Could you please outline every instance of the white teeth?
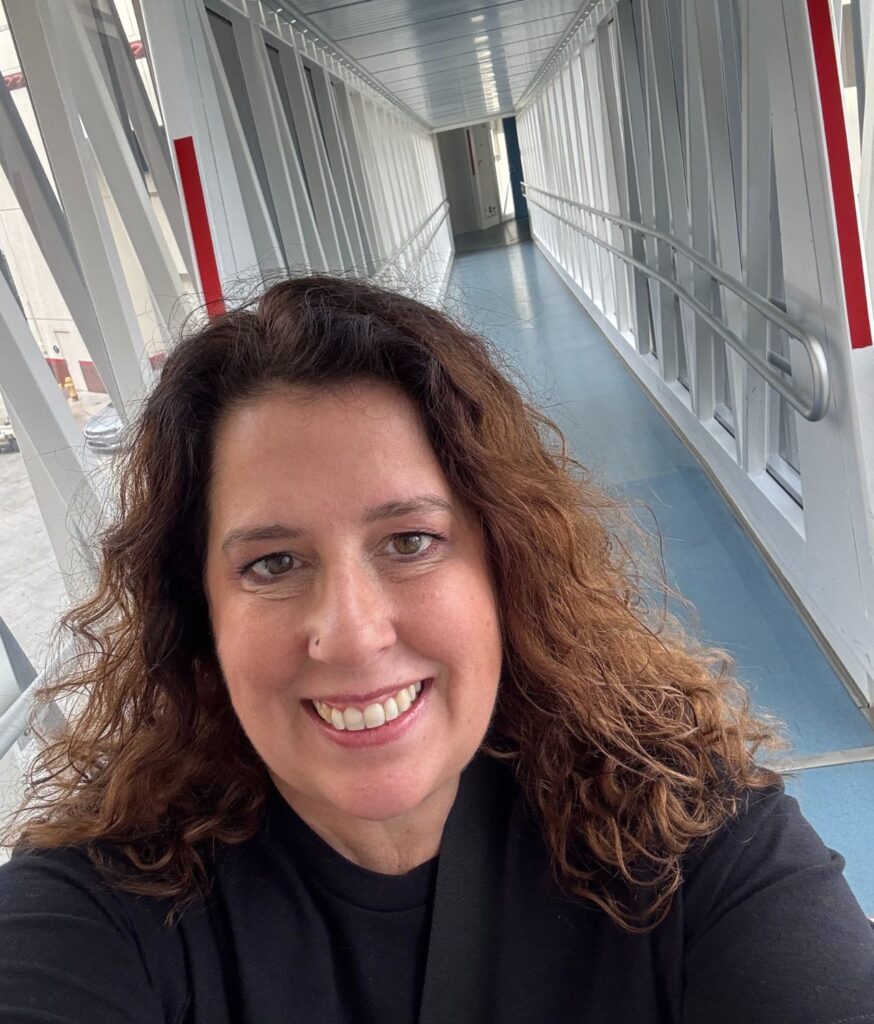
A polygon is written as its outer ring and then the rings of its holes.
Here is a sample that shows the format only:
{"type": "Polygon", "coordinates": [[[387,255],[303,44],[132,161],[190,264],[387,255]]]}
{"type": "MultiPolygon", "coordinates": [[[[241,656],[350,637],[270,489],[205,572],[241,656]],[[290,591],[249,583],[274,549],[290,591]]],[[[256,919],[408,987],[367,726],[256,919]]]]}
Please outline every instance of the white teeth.
{"type": "Polygon", "coordinates": [[[378,703],[373,703],[366,708],[364,712],[364,722],[367,728],[374,728],[385,724],[386,718],[384,709],[382,705],[378,703]]]}
{"type": "Polygon", "coordinates": [[[364,717],[360,711],[352,706],[343,710],[343,716],[347,730],[354,731],[364,730],[365,726],[364,717]]]}
{"type": "Polygon", "coordinates": [[[313,699],[312,703],[320,717],[339,731],[347,730],[352,731],[378,728],[386,723],[394,720],[408,710],[423,688],[423,683],[420,681],[402,688],[393,696],[380,703],[375,702],[369,705],[362,711],[354,707],[348,707],[343,710],[313,699]]]}

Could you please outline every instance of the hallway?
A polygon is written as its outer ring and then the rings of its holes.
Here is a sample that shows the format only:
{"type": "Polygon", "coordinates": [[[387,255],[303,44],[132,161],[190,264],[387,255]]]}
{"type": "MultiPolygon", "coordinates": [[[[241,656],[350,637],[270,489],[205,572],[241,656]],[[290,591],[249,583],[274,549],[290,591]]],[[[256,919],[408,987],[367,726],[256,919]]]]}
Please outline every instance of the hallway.
{"type": "MultiPolygon", "coordinates": [[[[699,615],[701,637],[735,657],[739,678],[751,693],[755,706],[784,720],[793,749],[776,755],[792,763],[805,756],[870,747],[874,742],[874,730],[855,705],[792,604],[706,473],[634,381],[602,334],[531,242],[456,256],[446,302],[450,309],[497,344],[536,404],[564,430],[576,455],[613,494],[636,501],[640,523],[652,533],[653,516],[661,532],[668,582],[694,603],[699,615]]],[[[824,840],[847,857],[846,877],[866,912],[874,916],[874,879],[870,871],[870,851],[874,835],[874,762],[805,769],[787,780],[787,787],[824,840]]]]}

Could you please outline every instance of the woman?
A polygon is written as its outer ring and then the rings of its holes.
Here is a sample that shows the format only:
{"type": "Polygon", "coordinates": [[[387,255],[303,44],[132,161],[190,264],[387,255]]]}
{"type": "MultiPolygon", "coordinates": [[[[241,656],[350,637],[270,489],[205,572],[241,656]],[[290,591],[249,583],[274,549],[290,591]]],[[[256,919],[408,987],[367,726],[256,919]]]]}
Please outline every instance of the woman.
{"type": "Polygon", "coordinates": [[[217,319],[172,351],[136,425],[122,477],[117,523],[104,535],[102,576],[95,597],[65,617],[84,652],[76,672],[58,679],[39,699],[82,701],[69,731],[48,741],[33,768],[30,810],[11,861],[0,870],[0,1018],[4,1023],[265,1024],[282,1021],[430,1022],[837,1022],[874,1020],[874,939],[842,876],[843,860],[823,846],[773,772],[754,763],[755,749],[777,742],[715,653],[647,618],[632,570],[610,525],[616,510],[572,461],[556,428],[525,403],[478,339],[437,311],[362,282],[312,276],[277,284],[254,305],[217,319]]]}

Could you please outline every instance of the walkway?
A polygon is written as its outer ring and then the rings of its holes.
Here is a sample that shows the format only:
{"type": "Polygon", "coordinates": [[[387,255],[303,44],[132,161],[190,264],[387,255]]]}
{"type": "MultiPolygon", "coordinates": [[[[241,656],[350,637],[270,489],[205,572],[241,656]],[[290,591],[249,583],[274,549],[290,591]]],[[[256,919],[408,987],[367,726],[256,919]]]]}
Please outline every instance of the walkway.
{"type": "MultiPolygon", "coordinates": [[[[784,592],[710,480],[620,362],[607,341],[531,242],[456,256],[447,302],[454,310],[500,346],[540,407],[564,430],[576,454],[612,492],[646,503],[661,532],[669,581],[697,606],[702,638],[730,652],[758,710],[768,711],[785,721],[797,756],[874,745],[874,730],[851,699],[784,592]]],[[[787,780],[787,788],[827,844],[847,858],[846,877],[868,915],[874,916],[874,875],[870,868],[874,837],[874,761],[836,767],[808,769],[787,780]]]]}

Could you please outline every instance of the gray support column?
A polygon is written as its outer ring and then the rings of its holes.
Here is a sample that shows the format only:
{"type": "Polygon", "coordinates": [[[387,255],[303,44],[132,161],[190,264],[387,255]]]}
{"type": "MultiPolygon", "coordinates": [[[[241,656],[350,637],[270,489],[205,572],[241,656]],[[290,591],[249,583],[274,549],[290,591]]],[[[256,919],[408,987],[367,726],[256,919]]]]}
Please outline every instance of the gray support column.
{"type": "MultiPolygon", "coordinates": [[[[240,279],[250,279],[258,270],[257,246],[247,216],[241,184],[237,177],[226,125],[207,51],[199,0],[140,0],[141,15],[165,127],[172,150],[179,139],[192,138],[209,222],[209,233],[221,282],[226,289],[240,279]]],[[[186,225],[190,239],[191,229],[186,216],[186,225]]],[[[179,175],[174,152],[177,180],[179,175]]]]}
{"type": "Polygon", "coordinates": [[[338,271],[344,268],[349,261],[348,243],[336,218],[337,202],[332,180],[326,164],[323,146],[305,81],[301,58],[293,44],[280,50],[280,63],[286,83],[297,130],[301,153],[317,223],[328,267],[338,271]]]}
{"type": "Polygon", "coordinates": [[[290,269],[319,264],[321,254],[317,251],[310,254],[298,206],[309,203],[299,171],[294,165],[285,115],[281,108],[274,77],[270,66],[262,27],[254,20],[259,11],[250,3],[250,20],[241,20],[236,38],[243,73],[276,217],[284,261],[290,269]]]}
{"type": "MultiPolygon", "coordinates": [[[[772,230],[771,188],[772,181],[770,104],[768,100],[767,55],[761,48],[761,39],[751,33],[749,5],[757,0],[741,0],[741,66],[743,70],[741,106],[743,122],[741,198],[742,232],[740,260],[745,283],[759,294],[771,297],[770,276],[772,230]]],[[[741,451],[742,463],[751,476],[764,472],[768,453],[768,387],[759,375],[746,366],[742,412],[744,446],[741,451]]],[[[751,308],[747,307],[746,339],[749,346],[766,357],[769,346],[769,336],[775,329],[751,308]]],[[[770,400],[776,407],[779,402],[778,395],[771,393],[770,400]]]]}
{"type": "MultiPolygon", "coordinates": [[[[272,213],[273,198],[269,191],[269,181],[263,188],[253,158],[254,140],[251,144],[242,125],[232,88],[222,61],[207,9],[199,1],[195,0],[207,62],[217,98],[235,174],[255,249],[258,268],[265,279],[269,280],[276,276],[285,276],[287,270],[284,250],[272,213]]],[[[244,298],[259,284],[252,267],[250,273],[239,276],[238,282],[244,298]]],[[[237,47],[245,26],[237,22],[234,32],[234,42],[237,47]]]]}
{"type": "Polygon", "coordinates": [[[53,23],[51,33],[55,48],[55,65],[61,85],[65,85],[76,98],[76,104],[99,166],[123,219],[125,229],[148,284],[152,301],[163,320],[155,325],[162,334],[166,347],[169,340],[168,330],[176,326],[174,319],[184,312],[178,303],[185,292],[173,257],[160,226],[116,109],[77,14],[62,3],[51,7],[53,23]]]}
{"type": "MultiPolygon", "coordinates": [[[[115,3],[109,4],[117,40],[113,50],[118,52],[116,67],[125,103],[137,141],[141,148],[159,198],[184,264],[192,283],[197,279],[195,264],[187,233],[184,208],[175,175],[167,138],[156,118],[119,17],[115,3]]],[[[145,37],[142,39],[148,62],[149,58],[145,37]]]]}
{"type": "MultiPolygon", "coordinates": [[[[625,137],[630,148],[630,162],[634,169],[636,187],[630,194],[633,209],[636,205],[640,222],[655,228],[654,215],[655,198],[653,194],[652,159],[647,131],[643,86],[631,0],[618,0],[616,12],[620,56],[627,116],[625,137]]],[[[638,352],[643,355],[652,353],[653,343],[660,344],[660,288],[647,279],[648,305],[650,311],[644,319],[647,330],[639,333],[637,337],[638,352]],[[649,324],[655,331],[654,339],[649,324]]],[[[647,265],[657,267],[657,255],[655,241],[649,238],[641,243],[647,265]]]]}
{"type": "MultiPolygon", "coordinates": [[[[709,258],[713,248],[709,177],[706,153],[706,125],[698,79],[700,60],[694,8],[687,3],[684,10],[686,22],[684,34],[686,53],[685,65],[686,159],[688,178],[690,221],[690,244],[693,249],[709,258]]],[[[723,339],[716,339],[708,325],[696,315],[693,328],[694,343],[688,346],[688,371],[692,408],[698,418],[706,422],[714,417],[716,404],[715,389],[715,345],[724,345],[723,339]]],[[[706,271],[695,265],[693,269],[692,293],[705,308],[713,310],[714,284],[706,271]]]]}
{"type": "MultiPolygon", "coordinates": [[[[655,0],[641,10],[641,55],[644,61],[649,116],[648,125],[652,158],[654,193],[654,224],[661,232],[687,237],[685,183],[672,69],[668,56],[670,49],[664,5],[664,0],[655,0]]],[[[677,311],[677,300],[667,288],[661,290],[659,313],[661,331],[658,357],[661,375],[669,382],[677,379],[679,368],[678,347],[685,343],[677,311]]],[[[667,244],[659,242],[657,259],[660,272],[670,278],[675,277],[673,252],[667,244]]]]}
{"type": "Polygon", "coordinates": [[[64,397],[58,388],[36,344],[23,314],[4,277],[0,274],[0,364],[3,368],[1,395],[13,421],[28,472],[52,546],[71,596],[76,596],[82,582],[81,572],[94,570],[94,562],[86,542],[91,539],[97,526],[101,500],[95,489],[96,475],[87,472],[79,454],[84,442],[64,397]]]}
{"type": "Polygon", "coordinates": [[[351,91],[348,96],[351,114],[351,122],[354,129],[358,148],[362,158],[362,168],[373,214],[375,234],[375,259],[376,269],[389,257],[395,246],[387,211],[387,201],[380,172],[376,160],[373,135],[370,130],[369,101],[358,92],[351,91]]]}
{"type": "Polygon", "coordinates": [[[92,298],[86,286],[76,249],[67,220],[6,85],[0,80],[0,163],[53,279],[67,307],[79,333],[91,350],[91,355],[103,344],[100,326],[92,298]]]}
{"type": "Polygon", "coordinates": [[[361,217],[366,260],[368,265],[368,273],[372,273],[376,266],[379,247],[379,236],[376,226],[373,205],[362,155],[354,125],[346,84],[337,83],[333,89],[333,93],[340,130],[339,134],[345,150],[351,172],[353,196],[361,217]]]}
{"type": "MultiPolygon", "coordinates": [[[[587,153],[586,139],[587,133],[585,119],[580,100],[581,56],[577,51],[569,62],[567,81],[562,82],[564,94],[563,103],[567,121],[566,128],[567,135],[573,139],[573,192],[569,194],[578,201],[587,203],[589,194],[587,169],[590,157],[587,153]]],[[[572,244],[577,255],[576,278],[589,294],[595,295],[600,285],[598,254],[592,241],[573,232],[572,244]]],[[[567,212],[568,219],[582,227],[588,227],[587,214],[571,206],[567,212]]]]}
{"type": "Polygon", "coordinates": [[[311,69],[313,87],[332,176],[334,182],[339,214],[346,229],[351,258],[351,265],[360,273],[364,272],[366,261],[365,250],[358,224],[352,193],[352,186],[347,173],[339,130],[331,97],[327,71],[314,65],[311,69]]]}
{"type": "MultiPolygon", "coordinates": [[[[586,121],[588,128],[591,204],[595,209],[604,210],[609,204],[605,194],[603,169],[602,165],[604,132],[601,120],[600,95],[596,59],[596,44],[594,39],[587,43],[581,54],[581,70],[584,87],[581,98],[586,110],[586,121]]],[[[609,317],[617,319],[617,301],[616,292],[617,260],[603,247],[597,246],[603,286],[603,312],[609,317]]],[[[612,228],[602,218],[592,215],[590,219],[591,229],[596,235],[609,243],[612,228]]]]}
{"type": "Polygon", "coordinates": [[[87,338],[93,360],[121,416],[128,416],[145,389],[150,373],[141,335],[95,173],[89,141],[84,136],[75,101],[60,79],[51,55],[62,46],[51,34],[52,6],[45,0],[7,0],[6,8],[58,189],[80,257],[80,265],[102,330],[99,336],[87,338]]]}
{"type": "MultiPolygon", "coordinates": [[[[628,183],[624,149],[622,143],[621,120],[619,109],[620,97],[617,93],[610,39],[610,25],[604,21],[596,31],[597,55],[597,67],[606,123],[605,135],[609,142],[609,150],[606,155],[608,170],[606,184],[607,210],[629,219],[628,204],[628,183]]],[[[622,260],[614,260],[618,308],[617,324],[622,332],[628,331],[632,326],[629,303],[629,267],[622,260]]],[[[630,251],[628,235],[632,234],[612,224],[610,228],[610,241],[617,247],[630,251]]]]}
{"type": "MultiPolygon", "coordinates": [[[[733,99],[727,95],[725,82],[735,80],[737,74],[724,70],[735,62],[735,53],[726,51],[720,40],[718,23],[712,0],[689,0],[694,4],[700,62],[699,76],[701,104],[705,119],[705,145],[711,189],[711,202],[716,248],[716,263],[738,280],[743,277],[740,253],[740,230],[735,180],[733,169],[729,106],[740,108],[740,94],[733,99]]],[[[738,459],[743,466],[751,454],[744,407],[748,366],[735,352],[725,349],[734,414],[735,439],[738,459]]],[[[747,328],[747,305],[725,289],[722,296],[725,320],[736,334],[743,335],[747,328]]],[[[764,462],[764,438],[760,435],[754,442],[761,450],[752,454],[753,462],[764,462]]]]}
{"type": "MultiPolygon", "coordinates": [[[[621,179],[624,184],[623,204],[619,214],[629,219],[642,222],[637,169],[635,162],[628,97],[626,93],[618,35],[618,22],[615,18],[607,27],[612,61],[615,71],[618,106],[617,114],[621,121],[621,132],[617,131],[616,139],[621,141],[621,179]]],[[[649,292],[649,287],[646,275],[637,268],[630,268],[633,331],[638,352],[642,354],[650,353],[652,346],[649,292]]],[[[627,231],[624,248],[637,260],[646,264],[647,258],[644,240],[638,233],[627,231]]]]}

